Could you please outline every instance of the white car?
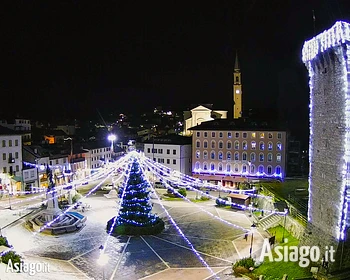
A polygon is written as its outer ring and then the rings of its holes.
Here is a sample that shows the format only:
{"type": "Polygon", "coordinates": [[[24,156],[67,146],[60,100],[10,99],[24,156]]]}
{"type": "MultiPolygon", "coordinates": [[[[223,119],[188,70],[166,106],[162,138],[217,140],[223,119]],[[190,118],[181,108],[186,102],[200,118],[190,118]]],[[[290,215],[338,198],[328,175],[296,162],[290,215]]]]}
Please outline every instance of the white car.
{"type": "Polygon", "coordinates": [[[113,184],[105,184],[107,185],[101,186],[101,190],[109,191],[113,189],[113,184]]]}

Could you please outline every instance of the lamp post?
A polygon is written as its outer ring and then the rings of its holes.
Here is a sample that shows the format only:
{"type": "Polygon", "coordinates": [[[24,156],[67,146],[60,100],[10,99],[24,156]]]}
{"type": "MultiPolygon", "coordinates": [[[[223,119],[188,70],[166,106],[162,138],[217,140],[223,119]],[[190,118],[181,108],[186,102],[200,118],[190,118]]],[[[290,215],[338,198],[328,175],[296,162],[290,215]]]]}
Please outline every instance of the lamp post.
{"type": "Polygon", "coordinates": [[[250,259],[252,256],[253,242],[254,236],[254,232],[256,228],[256,225],[254,224],[252,224],[251,229],[251,238],[250,253],[250,259]]]}
{"type": "Polygon", "coordinates": [[[100,253],[99,257],[97,261],[98,265],[100,265],[102,268],[103,278],[101,279],[105,280],[105,275],[104,266],[108,263],[108,259],[109,259],[107,255],[104,252],[104,247],[102,244],[99,248],[100,253]]]}
{"type": "Polygon", "coordinates": [[[117,138],[115,137],[117,136],[112,134],[108,136],[108,140],[111,141],[111,151],[113,154],[114,150],[114,142],[117,138]]]}

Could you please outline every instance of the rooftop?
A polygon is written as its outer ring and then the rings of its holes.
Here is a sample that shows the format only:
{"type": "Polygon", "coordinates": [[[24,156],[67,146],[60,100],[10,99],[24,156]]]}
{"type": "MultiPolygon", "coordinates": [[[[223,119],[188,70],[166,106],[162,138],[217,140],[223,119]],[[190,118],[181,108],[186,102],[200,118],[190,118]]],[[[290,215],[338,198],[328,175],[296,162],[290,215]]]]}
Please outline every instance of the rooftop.
{"type": "Polygon", "coordinates": [[[192,143],[192,139],[191,137],[187,137],[174,134],[169,135],[151,139],[144,142],[144,143],[148,143],[165,144],[184,145],[187,145],[192,143]]]}
{"type": "Polygon", "coordinates": [[[20,131],[17,131],[4,127],[0,125],[0,135],[20,135],[24,132],[20,131]]]}

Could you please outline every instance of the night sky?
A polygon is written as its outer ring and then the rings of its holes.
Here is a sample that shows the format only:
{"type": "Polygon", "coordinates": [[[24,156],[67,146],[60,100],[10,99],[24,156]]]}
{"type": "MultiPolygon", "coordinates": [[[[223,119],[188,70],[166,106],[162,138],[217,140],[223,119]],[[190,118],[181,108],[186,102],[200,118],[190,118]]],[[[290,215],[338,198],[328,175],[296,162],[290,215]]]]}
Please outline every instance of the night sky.
{"type": "Polygon", "coordinates": [[[232,75],[236,50],[238,51],[242,74],[244,101],[244,108],[279,108],[284,118],[307,128],[308,114],[308,95],[307,72],[301,61],[301,49],[304,41],[332,26],[336,20],[350,21],[350,0],[303,0],[175,1],[61,1],[9,1],[1,10],[2,25],[1,64],[3,71],[0,87],[2,94],[6,99],[1,108],[4,113],[17,113],[34,118],[57,117],[96,118],[98,109],[103,115],[112,112],[147,110],[157,105],[171,105],[182,110],[192,103],[212,103],[220,109],[232,110],[232,75]],[[312,11],[314,9],[316,21],[314,30],[312,11]]]}

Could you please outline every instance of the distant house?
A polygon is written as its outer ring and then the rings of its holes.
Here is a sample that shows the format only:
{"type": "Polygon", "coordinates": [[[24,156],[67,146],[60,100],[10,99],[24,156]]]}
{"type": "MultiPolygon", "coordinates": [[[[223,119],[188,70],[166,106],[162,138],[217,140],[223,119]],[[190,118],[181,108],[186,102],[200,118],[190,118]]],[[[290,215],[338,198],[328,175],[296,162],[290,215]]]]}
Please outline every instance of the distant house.
{"type": "Polygon", "coordinates": [[[97,142],[91,142],[83,143],[82,145],[82,149],[86,151],[86,164],[88,169],[93,169],[98,168],[111,161],[112,157],[112,155],[111,146],[109,142],[101,141],[102,142],[95,141],[97,142]]]}
{"type": "Polygon", "coordinates": [[[52,131],[48,131],[43,135],[46,143],[51,144],[63,143],[65,138],[69,137],[68,136],[63,130],[50,130],[52,131]]]}

